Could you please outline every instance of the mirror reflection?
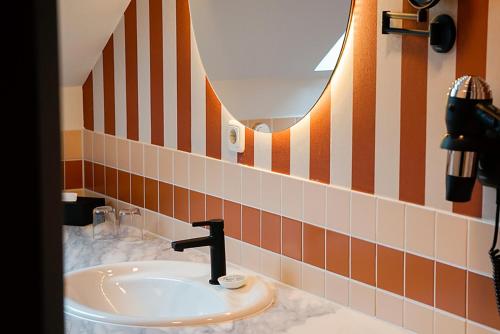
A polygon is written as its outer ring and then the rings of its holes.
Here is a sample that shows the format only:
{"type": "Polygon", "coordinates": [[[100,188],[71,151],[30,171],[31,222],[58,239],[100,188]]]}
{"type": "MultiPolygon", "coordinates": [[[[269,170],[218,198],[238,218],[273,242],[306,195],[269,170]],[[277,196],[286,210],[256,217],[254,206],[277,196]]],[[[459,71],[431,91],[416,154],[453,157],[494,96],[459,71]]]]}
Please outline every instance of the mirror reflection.
{"type": "Polygon", "coordinates": [[[211,84],[215,92],[224,106],[234,117],[247,126],[263,132],[270,132],[283,130],[293,125],[308,113],[327,85],[340,54],[349,18],[351,0],[346,0],[190,0],[190,8],[195,36],[201,58],[211,84]]]}

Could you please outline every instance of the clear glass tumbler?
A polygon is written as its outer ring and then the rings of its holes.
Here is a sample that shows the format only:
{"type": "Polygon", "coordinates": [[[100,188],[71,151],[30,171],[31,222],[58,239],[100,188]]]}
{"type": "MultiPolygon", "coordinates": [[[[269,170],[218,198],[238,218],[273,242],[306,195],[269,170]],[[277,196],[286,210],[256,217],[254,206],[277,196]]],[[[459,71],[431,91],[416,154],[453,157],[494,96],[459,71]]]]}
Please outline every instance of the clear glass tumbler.
{"type": "Polygon", "coordinates": [[[94,240],[110,240],[116,238],[117,233],[116,218],[116,213],[114,208],[110,206],[100,206],[93,209],[93,217],[92,232],[92,236],[94,240]]]}
{"type": "Polygon", "coordinates": [[[137,208],[130,208],[128,209],[120,209],[118,214],[119,218],[118,227],[119,232],[118,233],[120,239],[128,241],[136,241],[144,239],[144,222],[142,218],[140,210],[137,208]]]}

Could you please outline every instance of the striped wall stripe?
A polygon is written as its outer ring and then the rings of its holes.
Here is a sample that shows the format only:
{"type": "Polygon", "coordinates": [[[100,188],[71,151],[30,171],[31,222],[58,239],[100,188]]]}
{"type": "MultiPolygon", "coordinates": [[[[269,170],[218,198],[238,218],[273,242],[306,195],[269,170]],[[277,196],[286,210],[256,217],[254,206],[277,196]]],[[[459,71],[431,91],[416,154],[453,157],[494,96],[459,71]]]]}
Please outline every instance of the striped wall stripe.
{"type": "Polygon", "coordinates": [[[272,133],[272,171],[285,174],[290,174],[290,128],[282,131],[272,133]]]}
{"type": "Polygon", "coordinates": [[[354,13],[355,29],[353,51],[353,119],[352,152],[352,189],[369,193],[374,193],[374,159],[375,151],[374,147],[375,133],[376,77],[376,65],[377,29],[377,1],[371,0],[356,1],[354,13]],[[355,24],[361,22],[364,24],[355,24]]]}
{"type": "Polygon", "coordinates": [[[163,31],[162,0],[149,0],[149,25],[150,47],[150,77],[151,99],[151,143],[155,145],[164,146],[164,115],[163,92],[163,31]]]}
{"type": "Polygon", "coordinates": [[[113,36],[111,36],[108,41],[104,49],[102,54],[103,60],[103,78],[104,100],[104,130],[106,134],[115,135],[115,93],[114,64],[114,53],[113,36]]]}
{"type": "Polygon", "coordinates": [[[113,34],[114,65],[115,110],[115,125],[116,135],[122,138],[126,138],[127,136],[126,89],[126,74],[125,51],[125,32],[124,19],[122,18],[118,24],[113,34]]]}
{"type": "Polygon", "coordinates": [[[137,10],[136,5],[136,0],[131,0],[131,1],[124,14],[125,36],[125,53],[126,75],[126,98],[127,130],[127,138],[133,140],[139,140],[138,116],[138,82],[137,47],[137,18],[136,14],[137,10]]]}
{"type": "Polygon", "coordinates": [[[176,5],[176,35],[177,57],[177,148],[182,151],[191,152],[191,50],[190,21],[189,4],[188,0],[177,0],[176,5]]]}
{"type": "Polygon", "coordinates": [[[207,78],[205,78],[206,84],[205,86],[206,92],[205,96],[206,100],[206,155],[213,158],[217,159],[221,159],[221,127],[222,123],[221,118],[221,114],[222,106],[211,85],[207,78]]]}
{"type": "MultiPolygon", "coordinates": [[[[403,35],[402,40],[401,84],[400,158],[399,185],[399,199],[405,201],[423,205],[425,201],[425,164],[426,130],[427,62],[428,39],[415,36],[403,35]]],[[[412,21],[404,20],[403,28],[428,30],[428,23],[418,24],[412,21]]],[[[407,2],[403,2],[403,12],[416,12],[416,10],[407,2]]]]}
{"type": "Polygon", "coordinates": [[[164,116],[164,145],[173,149],[177,149],[177,57],[176,46],[177,42],[176,31],[176,0],[162,0],[163,38],[163,94],[164,116]]]}
{"type": "Polygon", "coordinates": [[[254,132],[254,166],[266,170],[271,170],[272,166],[272,134],[259,132],[254,132]]]}
{"type": "Polygon", "coordinates": [[[291,175],[307,179],[309,178],[310,156],[310,129],[311,131],[310,122],[311,117],[309,113],[299,122],[290,128],[290,173],[291,175]]]}
{"type": "Polygon", "coordinates": [[[310,151],[309,158],[310,156],[309,179],[329,184],[330,182],[330,141],[331,93],[330,83],[316,104],[312,109],[310,113],[310,136],[310,151]]]}
{"type": "Polygon", "coordinates": [[[139,141],[147,143],[151,143],[151,100],[150,57],[149,14],[149,0],[137,0],[137,52],[138,86],[139,126],[139,141]]]}
{"type": "MultiPolygon", "coordinates": [[[[400,123],[401,119],[400,112],[401,103],[400,94],[393,94],[401,90],[401,71],[395,70],[401,68],[401,36],[388,34],[386,35],[379,33],[377,39],[376,96],[375,151],[375,194],[393,198],[399,198],[400,136],[400,123]]],[[[389,9],[396,12],[402,12],[402,0],[379,0],[377,8],[378,17],[377,22],[377,31],[381,31],[382,11],[389,9]]],[[[393,20],[393,26],[399,24],[398,20],[393,20]]]]}
{"type": "MultiPolygon", "coordinates": [[[[476,75],[486,78],[486,56],[488,19],[488,4],[488,0],[460,0],[458,4],[457,41],[456,74],[456,78],[465,75],[476,75]]],[[[476,180],[471,201],[464,203],[453,203],[453,212],[477,217],[481,217],[482,213],[482,186],[476,180]]]]}
{"type": "Polygon", "coordinates": [[[205,145],[206,139],[205,130],[206,132],[206,76],[199,52],[196,42],[193,30],[191,26],[191,95],[191,137],[192,147],[191,151],[201,155],[205,155],[206,149],[205,145]]]}
{"type": "Polygon", "coordinates": [[[379,34],[381,9],[410,11],[410,7],[402,0],[357,0],[352,23],[354,34],[349,35],[340,64],[320,101],[304,119],[288,130],[272,134],[260,133],[245,129],[246,151],[239,155],[227,149],[225,143],[225,126],[233,116],[219,101],[208,80],[198,51],[190,21],[188,0],[132,0],[101,56],[83,86],[84,128],[194,153],[344,187],[473,216],[492,217],[494,194],[490,189],[477,186],[472,203],[452,204],[444,199],[445,186],[443,172],[446,156],[439,146],[445,127],[442,118],[447,89],[455,77],[467,73],[485,76],[497,98],[500,93],[499,60],[500,47],[488,31],[499,31],[499,5],[491,1],[454,0],[444,1],[431,10],[431,17],[444,12],[458,18],[458,37],[456,48],[446,54],[437,54],[427,46],[425,39],[379,34]]]}
{"type": "MultiPolygon", "coordinates": [[[[444,210],[451,211],[452,206],[451,202],[446,201],[445,194],[446,189],[445,182],[445,169],[447,157],[446,151],[440,148],[441,141],[446,131],[446,126],[444,121],[445,107],[447,100],[446,92],[455,78],[456,47],[444,54],[435,52],[432,48],[428,48],[427,81],[427,94],[426,99],[427,107],[426,138],[425,195],[425,205],[444,210]]],[[[456,19],[457,13],[457,0],[450,1],[442,1],[430,10],[430,17],[445,13],[456,19]]]]}
{"type": "Polygon", "coordinates": [[[92,70],[89,74],[82,87],[82,96],[83,112],[83,116],[84,128],[90,130],[94,130],[93,111],[93,81],[92,70]]]}
{"type": "Polygon", "coordinates": [[[93,109],[94,117],[93,115],[94,127],[94,131],[102,133],[104,132],[104,96],[103,73],[103,58],[101,54],[94,67],[92,76],[93,80],[93,109]]]}
{"type": "Polygon", "coordinates": [[[255,131],[252,129],[245,127],[245,151],[241,153],[238,153],[238,163],[247,165],[248,166],[254,166],[254,135],[255,131]]]}
{"type": "Polygon", "coordinates": [[[332,77],[331,90],[331,142],[330,167],[331,183],[343,187],[350,188],[352,183],[352,144],[353,120],[353,34],[350,34],[347,38],[344,48],[343,55],[337,68],[332,77]]]}

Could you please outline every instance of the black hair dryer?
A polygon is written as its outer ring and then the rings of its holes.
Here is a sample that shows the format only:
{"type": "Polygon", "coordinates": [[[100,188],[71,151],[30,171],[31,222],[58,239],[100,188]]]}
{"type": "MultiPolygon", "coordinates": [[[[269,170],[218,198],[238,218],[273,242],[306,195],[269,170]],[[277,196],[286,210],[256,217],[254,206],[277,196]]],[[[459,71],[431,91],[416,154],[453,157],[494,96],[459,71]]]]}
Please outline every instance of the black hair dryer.
{"type": "Polygon", "coordinates": [[[500,314],[500,250],[496,248],[499,225],[500,187],[500,110],[492,104],[492,94],[488,84],[478,76],[463,76],[454,81],[449,91],[446,109],[446,119],[447,133],[441,144],[441,148],[446,149],[448,153],[446,171],[446,199],[455,202],[466,202],[470,200],[476,177],[482,185],[496,188],[496,206],[495,228],[493,244],[489,252],[493,266],[493,276],[498,310],[500,314]]]}

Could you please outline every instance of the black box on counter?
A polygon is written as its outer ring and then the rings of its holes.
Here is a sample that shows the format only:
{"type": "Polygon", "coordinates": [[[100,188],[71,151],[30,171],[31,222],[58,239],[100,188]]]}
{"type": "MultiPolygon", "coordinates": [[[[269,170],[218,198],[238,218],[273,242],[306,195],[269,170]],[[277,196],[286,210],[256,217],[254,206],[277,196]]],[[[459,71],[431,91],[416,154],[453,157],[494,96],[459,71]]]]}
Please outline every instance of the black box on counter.
{"type": "Polygon", "coordinates": [[[93,217],[93,209],[96,207],[105,205],[105,202],[104,198],[94,197],[82,197],[78,196],[76,202],[63,202],[64,210],[63,217],[64,225],[80,226],[84,226],[92,223],[93,217]]]}

